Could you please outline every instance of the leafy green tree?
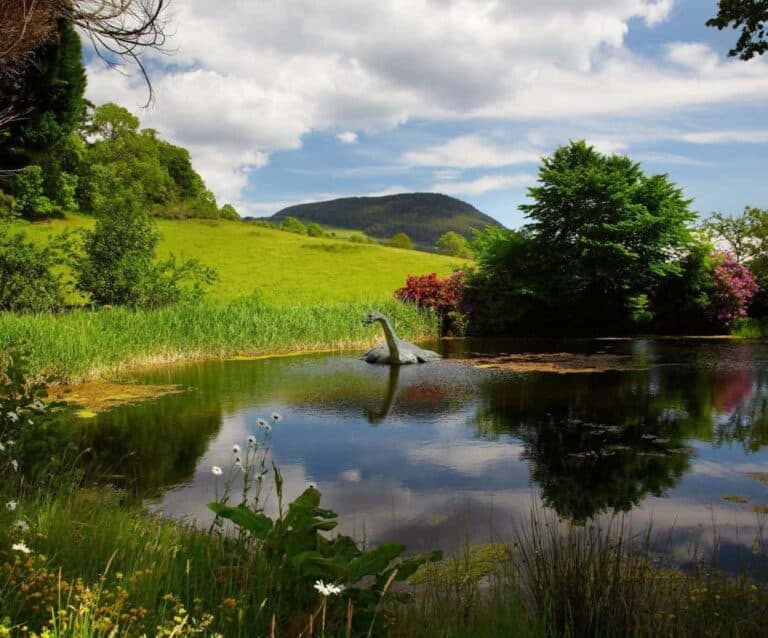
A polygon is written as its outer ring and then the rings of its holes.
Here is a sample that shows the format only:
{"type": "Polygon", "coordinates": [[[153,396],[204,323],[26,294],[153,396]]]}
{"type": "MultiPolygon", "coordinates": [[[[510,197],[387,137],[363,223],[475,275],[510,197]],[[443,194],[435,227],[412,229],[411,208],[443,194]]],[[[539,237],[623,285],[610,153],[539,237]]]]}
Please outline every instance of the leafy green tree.
{"type": "Polygon", "coordinates": [[[680,273],[680,260],[696,242],[689,227],[696,217],[681,189],[668,180],[666,175],[646,176],[638,165],[625,156],[603,156],[582,140],[557,149],[551,157],[545,158],[539,172],[539,185],[528,190],[533,203],[520,207],[532,222],[526,227],[535,247],[538,275],[535,285],[539,296],[548,302],[550,309],[548,321],[569,325],[578,330],[621,330],[630,325],[634,314],[641,310],[650,291],[669,275],[680,273]]]}
{"type": "Polygon", "coordinates": [[[222,206],[218,213],[219,218],[227,220],[235,221],[239,221],[241,218],[237,211],[231,204],[227,203],[222,206]]]}
{"type": "Polygon", "coordinates": [[[138,307],[157,307],[180,301],[185,298],[196,298],[202,294],[202,286],[214,283],[217,279],[215,271],[193,259],[178,263],[173,255],[163,262],[155,263],[155,252],[161,237],[147,214],[137,207],[135,200],[114,198],[104,205],[94,230],[85,232],[83,252],[73,258],[77,289],[89,295],[92,301],[99,305],[126,305],[138,307]]]}
{"type": "Polygon", "coordinates": [[[387,241],[387,246],[395,248],[405,249],[412,250],[414,246],[413,242],[409,236],[405,233],[398,233],[387,241]]]}
{"type": "Polygon", "coordinates": [[[129,197],[136,200],[141,208],[148,212],[174,200],[176,186],[172,178],[160,160],[159,143],[154,130],[139,131],[139,119],[125,109],[112,103],[107,103],[96,108],[92,116],[90,130],[99,137],[90,147],[88,153],[88,173],[85,178],[89,201],[85,202],[86,207],[97,211],[106,199],[129,197]]]}
{"type": "Polygon", "coordinates": [[[282,230],[298,234],[305,235],[307,234],[307,227],[298,219],[291,216],[287,216],[284,220],[281,225],[282,230]]]}
{"type": "Polygon", "coordinates": [[[15,207],[15,212],[24,217],[31,219],[44,218],[61,211],[44,193],[44,176],[42,168],[36,165],[31,165],[22,170],[14,177],[15,207]]]}
{"type": "Polygon", "coordinates": [[[54,251],[49,247],[39,249],[33,243],[26,240],[23,234],[10,234],[0,225],[0,310],[20,312],[40,312],[60,310],[63,306],[63,295],[60,279],[52,274],[52,268],[54,264],[54,251]]]}
{"type": "Polygon", "coordinates": [[[679,274],[672,274],[664,278],[651,293],[650,302],[653,313],[652,324],[655,330],[665,333],[707,333],[714,328],[708,312],[712,295],[714,291],[712,247],[704,243],[694,245],[681,261],[679,274]]]}
{"type": "Polygon", "coordinates": [[[764,0],[718,0],[718,12],[715,17],[707,21],[707,26],[715,27],[721,30],[728,27],[742,30],[734,48],[729,51],[729,57],[739,57],[743,60],[750,60],[755,56],[764,54],[768,49],[768,2],[764,0]]]}
{"type": "Polygon", "coordinates": [[[538,258],[533,240],[525,229],[520,231],[488,226],[482,231],[476,233],[471,245],[478,267],[476,272],[471,273],[465,289],[465,304],[474,310],[470,313],[470,332],[498,334],[537,324],[540,317],[546,314],[548,307],[539,290],[544,287],[536,284],[542,276],[537,267],[538,258]]]}
{"type": "Polygon", "coordinates": [[[448,231],[437,239],[436,246],[441,253],[451,256],[463,258],[472,258],[472,253],[466,238],[453,231],[448,231]]]}
{"type": "Polygon", "coordinates": [[[754,247],[752,237],[755,231],[754,223],[748,206],[743,215],[735,216],[724,215],[718,212],[714,212],[702,223],[702,229],[714,243],[723,242],[727,244],[728,251],[732,253],[738,262],[741,263],[752,255],[754,247]]]}

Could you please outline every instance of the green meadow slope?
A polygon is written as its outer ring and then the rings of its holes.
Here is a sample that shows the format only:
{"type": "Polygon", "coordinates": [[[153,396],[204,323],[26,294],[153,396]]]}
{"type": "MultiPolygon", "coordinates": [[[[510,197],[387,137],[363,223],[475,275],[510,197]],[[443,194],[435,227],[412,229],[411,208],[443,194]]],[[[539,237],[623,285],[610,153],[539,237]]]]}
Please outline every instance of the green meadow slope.
{"type": "MultiPolygon", "coordinates": [[[[224,302],[257,292],[264,303],[303,305],[390,299],[393,291],[404,284],[407,275],[435,272],[442,276],[450,273],[454,267],[464,265],[466,261],[428,253],[391,248],[377,245],[356,244],[343,239],[312,238],[240,222],[217,220],[161,220],[156,221],[163,238],[158,251],[161,258],[171,252],[185,258],[195,258],[217,269],[221,281],[208,291],[207,298],[212,301],[224,302]]],[[[71,214],[65,219],[38,223],[16,222],[12,228],[24,232],[32,239],[39,242],[70,229],[89,227],[94,223],[93,218],[71,214]]]]}

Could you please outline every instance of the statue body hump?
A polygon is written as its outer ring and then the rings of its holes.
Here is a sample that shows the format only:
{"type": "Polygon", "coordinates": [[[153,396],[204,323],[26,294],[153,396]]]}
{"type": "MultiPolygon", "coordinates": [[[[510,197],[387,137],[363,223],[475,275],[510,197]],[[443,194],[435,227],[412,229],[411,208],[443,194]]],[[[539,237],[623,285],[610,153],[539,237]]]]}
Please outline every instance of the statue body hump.
{"type": "Polygon", "coordinates": [[[422,349],[398,338],[387,318],[379,312],[371,312],[363,318],[363,325],[370,325],[376,322],[381,323],[386,340],[366,353],[362,358],[369,363],[391,365],[401,365],[415,363],[422,363],[441,359],[440,355],[432,351],[422,349]]]}

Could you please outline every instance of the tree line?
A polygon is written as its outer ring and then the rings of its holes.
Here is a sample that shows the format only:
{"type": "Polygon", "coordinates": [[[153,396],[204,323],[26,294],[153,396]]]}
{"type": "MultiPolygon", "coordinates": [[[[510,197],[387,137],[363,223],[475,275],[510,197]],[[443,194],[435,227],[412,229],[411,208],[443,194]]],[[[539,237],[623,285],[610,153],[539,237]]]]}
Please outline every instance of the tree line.
{"type": "Polygon", "coordinates": [[[531,202],[520,207],[529,222],[519,229],[488,228],[477,233],[471,245],[477,265],[458,280],[461,290],[457,292],[457,278],[413,278],[395,296],[435,309],[443,318],[444,328],[453,332],[458,328],[481,334],[617,334],[647,332],[694,333],[730,330],[742,316],[768,317],[768,211],[749,207],[741,216],[731,217],[718,213],[701,222],[682,190],[665,175],[647,175],[638,163],[623,155],[603,155],[582,140],[563,145],[541,163],[537,185],[528,190],[531,202]]]}

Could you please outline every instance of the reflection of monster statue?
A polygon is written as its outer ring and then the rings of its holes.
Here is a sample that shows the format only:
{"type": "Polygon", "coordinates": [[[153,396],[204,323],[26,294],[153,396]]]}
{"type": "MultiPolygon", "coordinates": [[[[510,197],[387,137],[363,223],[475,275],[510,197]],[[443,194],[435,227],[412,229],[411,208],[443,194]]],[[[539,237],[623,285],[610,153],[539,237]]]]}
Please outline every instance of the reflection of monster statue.
{"type": "Polygon", "coordinates": [[[362,357],[367,363],[394,365],[400,365],[414,363],[422,363],[437,360],[441,358],[437,353],[422,349],[398,338],[395,334],[391,325],[385,316],[377,312],[371,312],[363,318],[363,325],[369,325],[378,321],[382,326],[386,340],[373,348],[362,357]]]}
{"type": "Polygon", "coordinates": [[[391,366],[387,386],[387,391],[383,402],[378,410],[374,410],[367,407],[365,409],[365,416],[369,423],[376,424],[383,422],[388,416],[392,408],[397,389],[400,371],[399,366],[391,366]]]}

